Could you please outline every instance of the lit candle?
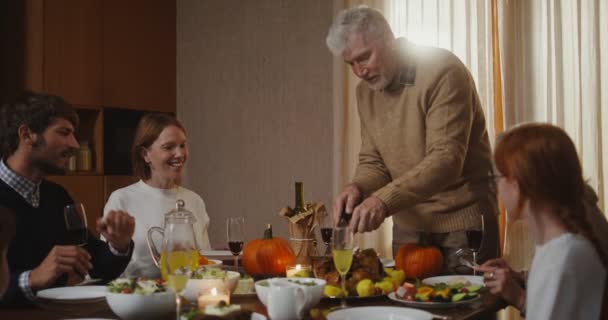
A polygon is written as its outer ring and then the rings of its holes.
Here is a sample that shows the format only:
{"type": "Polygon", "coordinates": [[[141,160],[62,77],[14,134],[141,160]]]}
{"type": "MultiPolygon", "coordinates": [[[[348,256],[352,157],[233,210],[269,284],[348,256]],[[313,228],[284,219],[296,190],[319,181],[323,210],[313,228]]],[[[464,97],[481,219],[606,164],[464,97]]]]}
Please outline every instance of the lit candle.
{"type": "Polygon", "coordinates": [[[214,287],[208,292],[203,294],[198,297],[198,306],[200,310],[204,310],[205,306],[210,306],[217,305],[220,301],[224,301],[226,304],[230,304],[230,295],[226,292],[221,291],[214,287]]]}
{"type": "Polygon", "coordinates": [[[311,267],[308,265],[304,265],[298,264],[294,266],[288,266],[286,269],[286,276],[289,277],[310,277],[311,273],[311,267]]]}

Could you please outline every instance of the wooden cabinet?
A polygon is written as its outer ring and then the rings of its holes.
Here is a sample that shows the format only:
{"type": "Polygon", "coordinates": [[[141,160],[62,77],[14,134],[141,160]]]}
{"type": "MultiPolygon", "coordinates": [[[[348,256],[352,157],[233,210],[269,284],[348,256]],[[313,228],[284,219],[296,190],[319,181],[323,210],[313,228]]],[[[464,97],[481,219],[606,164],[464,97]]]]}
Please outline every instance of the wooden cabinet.
{"type": "Polygon", "coordinates": [[[166,112],[175,112],[176,98],[176,2],[166,0],[105,0],[103,7],[103,57],[104,69],[102,81],[103,85],[103,105],[166,112]]]}
{"type": "MultiPolygon", "coordinates": [[[[42,62],[28,61],[31,66],[42,66],[43,91],[61,96],[74,105],[87,106],[104,106],[166,112],[174,112],[176,103],[176,2],[168,0],[35,0],[27,0],[28,30],[37,30],[43,33],[42,37],[35,33],[29,33],[30,42],[34,41],[33,46],[42,48],[42,62]]],[[[33,79],[40,75],[28,74],[33,79]]]]}
{"type": "MultiPolygon", "coordinates": [[[[104,153],[112,154],[113,150],[104,149],[104,130],[113,130],[112,123],[104,122],[104,108],[122,108],[175,113],[176,107],[176,2],[172,0],[28,0],[21,1],[12,0],[10,6],[1,6],[12,11],[3,13],[2,17],[22,17],[24,27],[20,33],[23,41],[18,49],[22,54],[22,66],[18,65],[11,69],[18,73],[24,89],[54,94],[63,97],[77,108],[81,123],[76,133],[78,141],[87,141],[92,151],[92,170],[85,172],[71,172],[64,176],[54,176],[49,178],[65,187],[75,200],[85,204],[91,225],[102,213],[103,207],[110,193],[137,180],[133,177],[123,176],[104,176],[104,153]]],[[[3,49],[10,45],[5,40],[1,40],[3,49]]],[[[9,28],[3,28],[1,34],[8,34],[9,28]]]]}
{"type": "Polygon", "coordinates": [[[100,175],[104,173],[104,165],[103,161],[104,157],[103,134],[104,128],[104,113],[103,108],[96,107],[76,106],[80,121],[80,124],[76,131],[76,137],[80,144],[87,143],[92,153],[92,159],[91,170],[87,172],[75,172],[81,175],[89,173],[90,174],[100,175]]]}
{"type": "Polygon", "coordinates": [[[59,95],[74,105],[95,106],[101,106],[102,98],[102,52],[101,19],[102,5],[100,0],[54,0],[44,2],[44,57],[43,68],[44,88],[45,92],[59,95]]]}

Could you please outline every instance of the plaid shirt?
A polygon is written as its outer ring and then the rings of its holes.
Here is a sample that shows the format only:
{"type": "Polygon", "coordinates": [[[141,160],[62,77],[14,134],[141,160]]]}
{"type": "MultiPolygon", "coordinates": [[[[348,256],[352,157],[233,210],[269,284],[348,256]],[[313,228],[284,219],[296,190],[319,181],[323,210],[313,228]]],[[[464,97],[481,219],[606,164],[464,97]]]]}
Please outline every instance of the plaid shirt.
{"type": "Polygon", "coordinates": [[[36,183],[31,181],[26,178],[20,176],[10,169],[6,164],[4,158],[0,162],[0,179],[3,181],[18,193],[31,205],[36,208],[39,206],[40,198],[39,188],[40,182],[36,183]]]}
{"type": "MultiPolygon", "coordinates": [[[[39,187],[40,183],[35,183],[25,178],[18,175],[7,166],[4,159],[0,159],[0,179],[3,181],[18,193],[31,205],[36,208],[39,206],[40,200],[40,192],[39,187]]],[[[19,279],[19,287],[26,298],[31,301],[36,299],[35,293],[33,291],[29,286],[29,277],[31,269],[20,274],[19,279]]],[[[132,243],[126,253],[122,253],[109,244],[109,248],[112,253],[117,256],[128,256],[133,247],[132,243]]]]}
{"type": "MultiPolygon", "coordinates": [[[[22,196],[30,205],[37,208],[40,202],[39,185],[41,183],[35,183],[25,178],[18,175],[9,168],[5,163],[5,159],[0,159],[0,179],[22,196]]],[[[28,300],[33,301],[36,297],[34,293],[29,286],[29,277],[31,269],[20,274],[19,279],[19,286],[23,294],[28,300]]]]}

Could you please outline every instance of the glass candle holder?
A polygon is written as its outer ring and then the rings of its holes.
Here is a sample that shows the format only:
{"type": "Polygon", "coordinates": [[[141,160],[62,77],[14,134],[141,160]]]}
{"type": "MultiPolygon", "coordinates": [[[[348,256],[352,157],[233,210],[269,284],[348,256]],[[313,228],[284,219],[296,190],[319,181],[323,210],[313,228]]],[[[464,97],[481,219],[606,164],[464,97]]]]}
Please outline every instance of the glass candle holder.
{"type": "Polygon", "coordinates": [[[288,278],[301,277],[311,277],[312,275],[312,268],[310,265],[306,264],[297,264],[294,266],[288,266],[286,269],[286,275],[288,278]]]}
{"type": "Polygon", "coordinates": [[[226,288],[218,287],[213,287],[206,290],[202,291],[199,296],[197,302],[198,300],[198,306],[199,310],[204,310],[206,306],[213,306],[218,304],[223,300],[226,304],[230,304],[230,292],[226,288]]]}

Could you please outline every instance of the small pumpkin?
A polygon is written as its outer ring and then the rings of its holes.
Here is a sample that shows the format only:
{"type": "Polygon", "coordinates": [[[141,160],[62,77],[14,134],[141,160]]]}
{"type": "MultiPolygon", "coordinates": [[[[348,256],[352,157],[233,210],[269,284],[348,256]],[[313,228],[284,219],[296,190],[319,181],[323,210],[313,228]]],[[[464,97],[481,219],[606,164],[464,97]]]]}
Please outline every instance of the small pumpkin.
{"type": "Polygon", "coordinates": [[[398,249],[395,260],[396,268],[403,270],[407,277],[411,279],[421,279],[437,275],[442,271],[443,265],[443,256],[441,252],[437,247],[426,245],[426,235],[421,234],[419,243],[407,243],[403,245],[398,249]]]}
{"type": "Polygon", "coordinates": [[[272,228],[269,223],[262,239],[256,239],[248,243],[243,250],[242,263],[245,270],[251,276],[269,275],[280,276],[284,276],[286,272],[286,267],[294,264],[295,260],[295,255],[292,248],[286,240],[281,238],[272,236],[272,228]]]}

